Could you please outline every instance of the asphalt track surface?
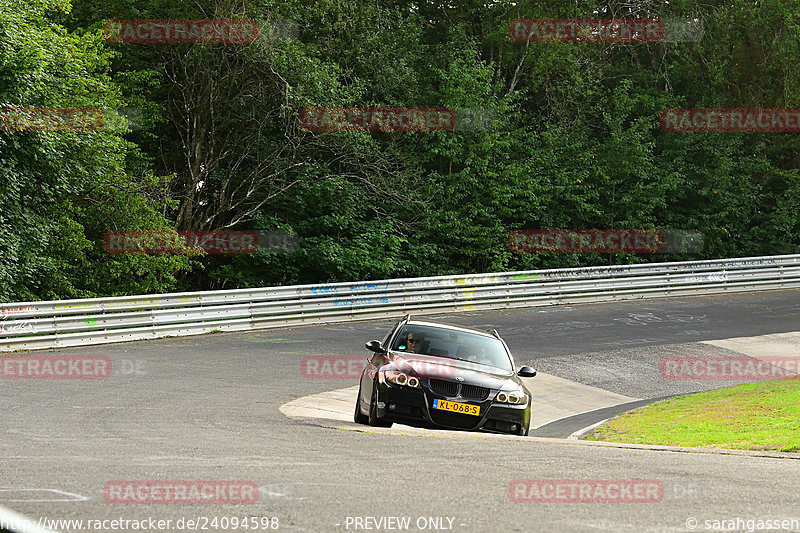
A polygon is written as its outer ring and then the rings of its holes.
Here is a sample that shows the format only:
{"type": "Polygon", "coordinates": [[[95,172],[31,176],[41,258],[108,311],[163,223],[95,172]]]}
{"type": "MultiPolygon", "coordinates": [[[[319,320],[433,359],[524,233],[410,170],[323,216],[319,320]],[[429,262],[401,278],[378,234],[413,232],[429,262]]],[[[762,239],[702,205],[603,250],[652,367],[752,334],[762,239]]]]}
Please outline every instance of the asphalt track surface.
{"type": "MultiPolygon", "coordinates": [[[[352,380],[305,379],[299,371],[303,355],[362,355],[364,341],[381,337],[393,320],[156,340],[34,353],[109,356],[115,370],[106,380],[0,380],[0,504],[32,518],[100,520],[173,519],[171,532],[177,519],[209,519],[206,531],[235,531],[209,525],[214,517],[278,517],[279,531],[374,531],[376,522],[363,518],[410,517],[408,531],[464,531],[711,531],[715,520],[740,520],[738,531],[748,531],[747,520],[799,519],[800,461],[794,459],[617,448],[535,439],[505,439],[411,436],[357,430],[365,427],[341,422],[338,430],[283,416],[279,406],[302,396],[355,385],[352,380]],[[258,502],[251,504],[111,504],[104,501],[103,485],[113,480],[249,480],[259,485],[258,502]],[[510,497],[509,484],[517,480],[654,479],[663,485],[663,498],[649,503],[515,503],[510,497]]],[[[697,341],[797,331],[800,324],[800,289],[450,315],[441,319],[478,328],[497,327],[515,354],[518,364],[528,364],[550,374],[638,398],[655,398],[727,385],[717,381],[664,381],[658,374],[658,360],[665,355],[721,353],[697,341]]],[[[61,527],[61,531],[119,531],[123,529],[90,529],[86,523],[82,529],[61,527]]]]}

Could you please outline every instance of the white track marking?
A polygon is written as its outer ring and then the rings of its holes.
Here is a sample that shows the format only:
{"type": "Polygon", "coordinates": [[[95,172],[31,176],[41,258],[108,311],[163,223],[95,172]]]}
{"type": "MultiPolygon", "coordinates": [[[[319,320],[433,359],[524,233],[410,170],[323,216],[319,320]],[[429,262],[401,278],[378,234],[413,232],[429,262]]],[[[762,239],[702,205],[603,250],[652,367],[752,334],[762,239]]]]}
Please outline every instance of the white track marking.
{"type": "Polygon", "coordinates": [[[0,488],[0,500],[7,502],[67,502],[86,501],[90,499],[90,498],[77,494],[50,488],[0,488]],[[18,499],[6,498],[4,494],[9,492],[48,492],[70,497],[71,498],[64,498],[52,499],[54,498],[36,499],[26,498],[18,499]]]}

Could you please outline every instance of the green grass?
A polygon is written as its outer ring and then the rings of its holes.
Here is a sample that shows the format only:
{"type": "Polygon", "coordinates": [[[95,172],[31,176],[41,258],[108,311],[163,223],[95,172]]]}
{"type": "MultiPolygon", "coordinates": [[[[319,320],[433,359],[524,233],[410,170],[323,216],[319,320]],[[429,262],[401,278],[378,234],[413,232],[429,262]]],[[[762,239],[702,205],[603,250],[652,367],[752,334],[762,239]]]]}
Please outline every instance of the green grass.
{"type": "Polygon", "coordinates": [[[678,397],[648,405],[618,416],[597,429],[586,439],[615,442],[734,449],[800,451],[800,377],[780,380],[747,384],[725,389],[678,397]]]}

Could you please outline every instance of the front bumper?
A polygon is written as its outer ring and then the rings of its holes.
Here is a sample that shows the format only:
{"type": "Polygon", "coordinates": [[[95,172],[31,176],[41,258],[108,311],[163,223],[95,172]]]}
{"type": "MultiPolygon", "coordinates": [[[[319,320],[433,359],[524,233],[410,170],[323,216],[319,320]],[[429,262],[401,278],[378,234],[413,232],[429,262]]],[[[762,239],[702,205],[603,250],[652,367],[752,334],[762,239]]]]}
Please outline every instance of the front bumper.
{"type": "Polygon", "coordinates": [[[488,399],[480,402],[468,398],[445,396],[432,391],[427,385],[427,380],[422,380],[422,388],[414,388],[383,382],[378,384],[378,398],[377,415],[390,421],[408,425],[422,426],[431,428],[517,434],[520,428],[529,428],[531,413],[531,401],[529,396],[527,404],[517,405],[503,404],[492,401],[498,391],[492,389],[488,399]],[[480,406],[480,414],[477,416],[441,410],[433,408],[433,399],[445,400],[480,406]]]}

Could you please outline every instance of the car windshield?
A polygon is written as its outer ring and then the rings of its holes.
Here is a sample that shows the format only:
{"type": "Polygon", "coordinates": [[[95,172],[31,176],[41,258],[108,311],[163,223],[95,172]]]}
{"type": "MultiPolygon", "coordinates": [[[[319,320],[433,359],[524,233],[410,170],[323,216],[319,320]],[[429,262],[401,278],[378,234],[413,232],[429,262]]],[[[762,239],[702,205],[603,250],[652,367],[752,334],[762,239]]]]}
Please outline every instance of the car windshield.
{"type": "Polygon", "coordinates": [[[429,326],[415,325],[405,325],[396,337],[391,349],[397,351],[452,358],[498,368],[508,371],[512,371],[512,364],[503,343],[497,339],[471,333],[429,326]]]}

